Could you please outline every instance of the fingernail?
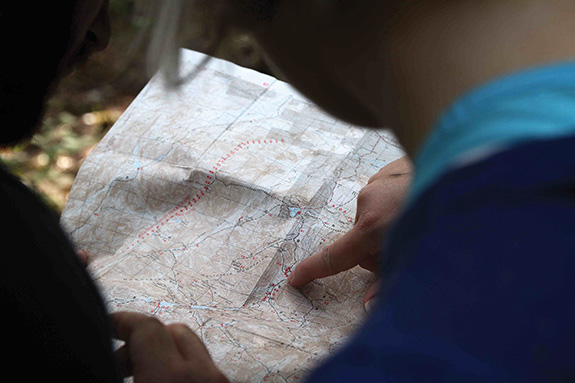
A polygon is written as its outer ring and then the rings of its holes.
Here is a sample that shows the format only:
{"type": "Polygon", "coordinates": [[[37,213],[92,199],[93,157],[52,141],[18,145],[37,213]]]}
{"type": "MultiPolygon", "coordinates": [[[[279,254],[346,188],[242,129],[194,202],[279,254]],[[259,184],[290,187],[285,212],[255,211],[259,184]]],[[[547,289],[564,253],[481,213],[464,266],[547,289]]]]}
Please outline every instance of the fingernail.
{"type": "Polygon", "coordinates": [[[373,310],[376,304],[376,300],[375,297],[364,303],[364,309],[367,314],[370,314],[373,310]]]}

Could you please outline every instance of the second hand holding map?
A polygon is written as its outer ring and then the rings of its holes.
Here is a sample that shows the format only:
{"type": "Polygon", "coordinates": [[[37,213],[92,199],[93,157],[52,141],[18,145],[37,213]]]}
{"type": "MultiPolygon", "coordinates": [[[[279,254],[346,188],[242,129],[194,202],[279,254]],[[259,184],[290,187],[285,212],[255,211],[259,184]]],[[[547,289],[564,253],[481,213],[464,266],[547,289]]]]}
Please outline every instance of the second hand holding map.
{"type": "Polygon", "coordinates": [[[375,279],[372,273],[358,267],[335,276],[318,280],[299,290],[287,285],[287,276],[300,261],[320,250],[353,227],[358,192],[379,169],[404,154],[388,131],[374,131],[351,126],[328,116],[288,85],[272,77],[214,58],[206,63],[204,54],[183,50],[183,71],[196,71],[195,77],[178,89],[166,89],[160,76],[153,78],[82,165],[61,218],[73,241],[93,257],[89,270],[101,289],[110,311],[129,310],[158,316],[164,323],[184,322],[202,338],[219,368],[234,382],[298,382],[325,357],[339,349],[365,318],[361,298],[375,279]]]}

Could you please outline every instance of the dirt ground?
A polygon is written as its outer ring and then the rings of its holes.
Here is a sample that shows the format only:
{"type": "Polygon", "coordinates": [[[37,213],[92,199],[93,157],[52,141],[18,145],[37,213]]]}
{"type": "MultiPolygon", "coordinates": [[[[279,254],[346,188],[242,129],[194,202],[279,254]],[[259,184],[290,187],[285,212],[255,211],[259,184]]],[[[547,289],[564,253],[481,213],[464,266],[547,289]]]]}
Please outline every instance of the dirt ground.
{"type": "MultiPolygon", "coordinates": [[[[50,100],[41,131],[30,141],[9,149],[1,149],[0,156],[1,160],[28,185],[39,192],[48,204],[59,214],[64,206],[75,176],[83,160],[91,151],[147,82],[149,78],[146,69],[146,60],[149,32],[153,19],[149,8],[150,0],[110,0],[110,11],[112,30],[112,39],[107,49],[94,55],[90,62],[62,81],[57,92],[50,100]]],[[[237,33],[224,41],[217,50],[216,56],[265,72],[269,72],[257,51],[246,35],[237,33]]],[[[210,43],[210,23],[200,15],[189,21],[192,32],[185,42],[183,47],[205,52],[210,43]]]]}

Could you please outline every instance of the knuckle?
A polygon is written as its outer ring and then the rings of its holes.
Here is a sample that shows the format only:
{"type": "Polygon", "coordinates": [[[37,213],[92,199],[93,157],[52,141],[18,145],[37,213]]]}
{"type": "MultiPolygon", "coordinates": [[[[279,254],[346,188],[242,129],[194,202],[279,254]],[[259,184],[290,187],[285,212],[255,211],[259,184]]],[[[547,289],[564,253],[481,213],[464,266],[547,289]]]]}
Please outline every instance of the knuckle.
{"type": "Polygon", "coordinates": [[[199,338],[196,335],[187,325],[180,323],[175,323],[166,326],[167,329],[171,336],[178,341],[195,340],[199,338]]]}
{"type": "Polygon", "coordinates": [[[376,174],[372,175],[368,180],[367,186],[374,182],[378,180],[378,179],[382,177],[382,170],[379,170],[376,174]]]}
{"type": "Polygon", "coordinates": [[[367,185],[360,190],[357,197],[358,203],[358,204],[362,204],[360,203],[367,198],[369,198],[370,190],[370,185],[367,185]]]}
{"type": "Polygon", "coordinates": [[[115,322],[116,328],[123,333],[132,329],[132,331],[137,331],[143,329],[155,329],[163,327],[163,324],[156,318],[148,315],[132,312],[118,312],[112,315],[112,317],[115,322]]]}
{"type": "Polygon", "coordinates": [[[176,323],[166,326],[169,327],[170,331],[176,334],[186,334],[189,332],[189,328],[184,324],[180,323],[176,323]]]}
{"type": "Polygon", "coordinates": [[[165,331],[165,326],[161,321],[154,317],[149,316],[145,316],[139,320],[138,326],[142,331],[138,332],[147,338],[152,339],[162,335],[159,335],[165,331]]]}
{"type": "Polygon", "coordinates": [[[160,329],[164,328],[164,324],[158,319],[152,316],[145,316],[140,320],[142,325],[144,325],[150,328],[156,329],[160,329]]]}
{"type": "Polygon", "coordinates": [[[360,215],[355,225],[356,229],[361,232],[368,233],[372,232],[376,230],[378,226],[380,218],[378,215],[373,213],[369,211],[367,211],[360,215]]]}
{"type": "Polygon", "coordinates": [[[325,268],[328,272],[333,272],[337,271],[336,268],[334,260],[333,246],[329,245],[325,247],[321,253],[321,257],[320,258],[325,268]]]}

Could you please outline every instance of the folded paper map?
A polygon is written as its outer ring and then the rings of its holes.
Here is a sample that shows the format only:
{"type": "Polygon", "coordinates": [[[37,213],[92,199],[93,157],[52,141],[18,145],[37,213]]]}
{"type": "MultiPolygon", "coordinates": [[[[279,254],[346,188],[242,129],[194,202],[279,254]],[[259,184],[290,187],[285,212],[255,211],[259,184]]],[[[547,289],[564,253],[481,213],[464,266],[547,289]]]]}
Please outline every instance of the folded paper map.
{"type": "Polygon", "coordinates": [[[62,223],[77,246],[92,255],[89,270],[103,294],[110,311],[129,310],[154,315],[166,323],[184,322],[202,338],[220,369],[234,382],[295,382],[303,380],[311,369],[343,345],[366,318],[361,301],[366,290],[375,281],[373,274],[358,267],[332,277],[316,280],[300,290],[287,285],[286,279],[298,262],[320,250],[353,227],[358,192],[379,169],[404,154],[389,131],[361,129],[331,118],[287,84],[272,77],[215,58],[207,61],[202,53],[183,50],[182,69],[195,75],[178,89],[168,89],[159,75],[151,80],[82,164],[62,215],[62,223]]]}

